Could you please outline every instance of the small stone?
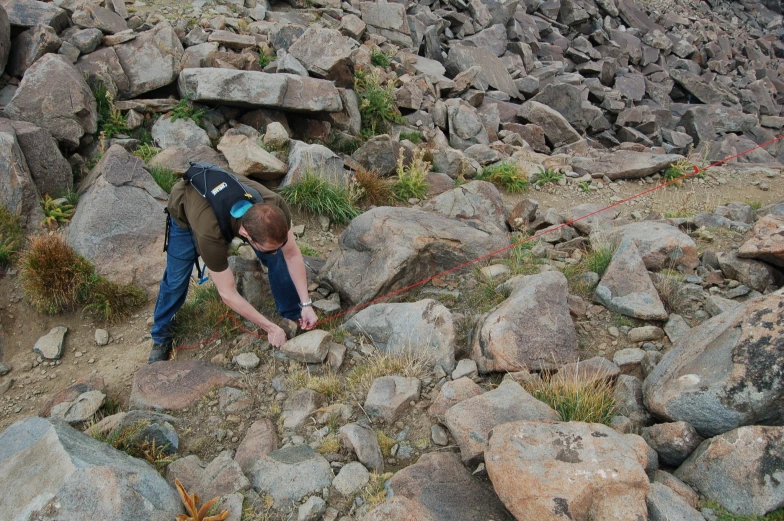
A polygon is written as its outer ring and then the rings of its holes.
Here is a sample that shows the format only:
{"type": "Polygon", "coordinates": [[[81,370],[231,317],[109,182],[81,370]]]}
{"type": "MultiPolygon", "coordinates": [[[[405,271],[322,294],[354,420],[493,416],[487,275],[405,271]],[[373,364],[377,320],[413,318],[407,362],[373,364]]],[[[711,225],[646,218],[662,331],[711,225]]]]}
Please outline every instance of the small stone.
{"type": "Polygon", "coordinates": [[[443,426],[439,425],[433,425],[431,428],[431,438],[434,444],[441,446],[445,446],[448,445],[448,432],[443,426]]]}
{"type": "Polygon", "coordinates": [[[319,519],[326,509],[326,502],[321,498],[317,496],[311,496],[304,504],[299,507],[297,521],[316,521],[319,519]]]}
{"type": "Polygon", "coordinates": [[[103,329],[97,329],[95,332],[95,340],[96,344],[100,346],[106,346],[109,342],[109,334],[107,330],[103,329]]]}
{"type": "Polygon", "coordinates": [[[370,476],[369,472],[362,463],[356,462],[350,462],[343,467],[335,478],[332,484],[339,493],[344,496],[350,496],[358,491],[368,483],[370,476]]]}
{"type": "Polygon", "coordinates": [[[249,352],[238,354],[234,359],[234,362],[242,368],[246,370],[251,370],[256,368],[260,363],[260,359],[255,353],[249,352]]]}
{"type": "Polygon", "coordinates": [[[632,329],[629,332],[629,342],[641,342],[658,340],[664,337],[665,333],[661,328],[654,326],[645,326],[632,329]]]}
{"type": "Polygon", "coordinates": [[[64,326],[59,326],[54,328],[47,334],[38,339],[33,348],[34,352],[39,354],[46,359],[54,360],[58,359],[62,356],[64,345],[64,338],[68,328],[64,326]]]}
{"type": "Polygon", "coordinates": [[[459,361],[456,368],[452,373],[452,379],[457,380],[463,377],[469,377],[474,376],[478,374],[478,370],[477,365],[475,361],[471,359],[464,359],[459,361]]]}

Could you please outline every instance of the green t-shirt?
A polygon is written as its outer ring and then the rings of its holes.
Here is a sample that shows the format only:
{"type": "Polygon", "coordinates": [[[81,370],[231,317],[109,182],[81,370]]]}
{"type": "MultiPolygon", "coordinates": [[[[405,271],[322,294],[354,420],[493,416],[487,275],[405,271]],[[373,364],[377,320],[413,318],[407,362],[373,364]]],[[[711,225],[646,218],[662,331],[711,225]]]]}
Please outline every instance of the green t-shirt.
{"type": "MultiPolygon", "coordinates": [[[[215,272],[222,272],[228,268],[228,253],[229,245],[219,227],[217,219],[207,200],[198,193],[193,187],[181,180],[172,188],[168,203],[168,207],[170,214],[178,225],[184,228],[190,228],[193,234],[198,251],[209,270],[215,272]]],[[[291,216],[289,208],[282,197],[260,184],[247,178],[237,175],[238,179],[244,184],[259,191],[266,203],[276,206],[282,210],[286,217],[287,225],[291,228],[291,216]]],[[[240,226],[240,219],[230,218],[234,236],[238,237],[237,233],[240,226]]]]}

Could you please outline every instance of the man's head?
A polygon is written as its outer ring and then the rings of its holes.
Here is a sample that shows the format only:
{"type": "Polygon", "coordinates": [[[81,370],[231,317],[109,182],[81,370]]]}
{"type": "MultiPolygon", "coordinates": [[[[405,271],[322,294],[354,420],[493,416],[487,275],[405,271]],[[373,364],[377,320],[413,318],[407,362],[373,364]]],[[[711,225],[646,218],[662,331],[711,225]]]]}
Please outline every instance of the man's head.
{"type": "Polygon", "coordinates": [[[285,215],[281,209],[273,205],[265,203],[257,203],[250,207],[245,213],[239,222],[245,231],[249,240],[255,243],[254,248],[265,250],[270,250],[278,248],[286,241],[288,233],[288,225],[285,215]]]}

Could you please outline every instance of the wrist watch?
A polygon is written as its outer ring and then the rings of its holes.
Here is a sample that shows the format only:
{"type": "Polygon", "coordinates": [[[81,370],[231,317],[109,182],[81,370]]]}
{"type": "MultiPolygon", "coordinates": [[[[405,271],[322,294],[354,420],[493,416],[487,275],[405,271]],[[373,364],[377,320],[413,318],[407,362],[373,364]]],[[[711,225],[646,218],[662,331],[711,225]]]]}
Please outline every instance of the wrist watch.
{"type": "Polygon", "coordinates": [[[307,307],[312,306],[312,299],[310,299],[305,302],[304,302],[298,304],[300,308],[304,308],[307,307]]]}

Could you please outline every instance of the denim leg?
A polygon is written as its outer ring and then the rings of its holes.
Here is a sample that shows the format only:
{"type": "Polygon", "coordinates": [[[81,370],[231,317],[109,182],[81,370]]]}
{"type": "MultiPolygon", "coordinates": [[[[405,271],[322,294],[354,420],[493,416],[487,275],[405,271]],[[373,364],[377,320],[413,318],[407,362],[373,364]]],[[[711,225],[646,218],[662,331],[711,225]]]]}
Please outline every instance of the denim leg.
{"type": "Polygon", "coordinates": [[[264,266],[268,267],[268,276],[270,287],[278,312],[282,317],[297,321],[301,315],[301,310],[299,306],[299,297],[289,272],[285,259],[281,250],[278,250],[275,254],[263,253],[254,249],[257,256],[264,266]]]}
{"type": "Polygon", "coordinates": [[[175,314],[185,302],[189,286],[190,278],[197,255],[196,249],[190,229],[180,228],[170,216],[171,224],[165,271],[161,282],[154,312],[154,324],[151,331],[152,340],[156,343],[171,342],[170,324],[175,314]]]}

